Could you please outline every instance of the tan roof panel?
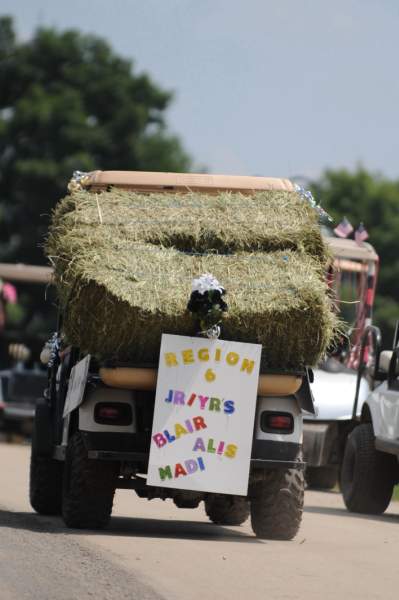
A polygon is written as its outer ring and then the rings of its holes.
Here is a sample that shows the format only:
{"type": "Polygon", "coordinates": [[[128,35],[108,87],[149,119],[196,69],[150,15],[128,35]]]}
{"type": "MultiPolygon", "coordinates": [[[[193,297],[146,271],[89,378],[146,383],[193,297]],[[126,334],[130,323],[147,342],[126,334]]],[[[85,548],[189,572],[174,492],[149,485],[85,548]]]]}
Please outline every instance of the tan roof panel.
{"type": "Polygon", "coordinates": [[[31,283],[47,283],[51,282],[53,271],[51,267],[39,266],[35,266],[23,264],[0,263],[0,278],[10,281],[17,281],[31,283]]]}
{"type": "Polygon", "coordinates": [[[294,191],[294,185],[289,179],[262,177],[217,175],[201,174],[190,174],[132,171],[95,171],[87,175],[82,185],[94,191],[106,188],[110,186],[147,192],[162,191],[205,191],[209,193],[223,191],[232,191],[246,193],[251,193],[256,190],[279,190],[294,191]]]}
{"type": "Polygon", "coordinates": [[[340,258],[352,259],[361,261],[378,260],[378,256],[373,247],[369,244],[363,241],[362,245],[358,245],[354,240],[331,237],[326,237],[325,240],[329,245],[335,257],[340,258]]]}

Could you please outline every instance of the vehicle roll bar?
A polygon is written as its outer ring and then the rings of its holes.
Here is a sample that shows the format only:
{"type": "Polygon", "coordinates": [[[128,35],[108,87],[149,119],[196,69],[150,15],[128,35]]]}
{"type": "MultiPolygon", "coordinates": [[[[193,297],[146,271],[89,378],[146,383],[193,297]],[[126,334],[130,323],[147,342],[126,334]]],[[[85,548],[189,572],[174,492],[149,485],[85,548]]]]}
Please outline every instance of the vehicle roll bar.
{"type": "Polygon", "coordinates": [[[358,400],[362,375],[366,369],[367,365],[364,359],[365,357],[366,348],[368,348],[370,339],[371,337],[371,345],[374,350],[375,356],[375,362],[372,376],[373,380],[377,379],[379,375],[379,357],[381,350],[381,330],[376,326],[371,325],[366,327],[361,340],[358,369],[357,374],[356,389],[352,414],[352,419],[355,420],[357,415],[358,400]]]}

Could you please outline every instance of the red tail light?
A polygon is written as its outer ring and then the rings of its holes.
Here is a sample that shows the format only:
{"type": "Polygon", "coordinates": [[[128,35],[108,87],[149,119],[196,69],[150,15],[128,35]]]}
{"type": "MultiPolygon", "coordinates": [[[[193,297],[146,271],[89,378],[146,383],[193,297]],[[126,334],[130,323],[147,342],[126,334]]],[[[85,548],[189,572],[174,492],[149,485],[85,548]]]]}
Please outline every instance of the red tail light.
{"type": "Polygon", "coordinates": [[[264,411],[261,415],[261,420],[260,424],[263,431],[269,433],[289,434],[293,432],[294,428],[294,421],[293,416],[289,413],[282,413],[271,411],[264,411]]]}
{"type": "Polygon", "coordinates": [[[119,408],[117,408],[109,406],[102,406],[98,411],[97,416],[101,418],[110,419],[118,419],[120,416],[120,412],[119,408]]]}
{"type": "Polygon", "coordinates": [[[130,404],[118,402],[112,403],[107,403],[101,402],[96,404],[94,414],[94,421],[100,424],[123,426],[129,426],[132,422],[132,409],[130,404]]]}

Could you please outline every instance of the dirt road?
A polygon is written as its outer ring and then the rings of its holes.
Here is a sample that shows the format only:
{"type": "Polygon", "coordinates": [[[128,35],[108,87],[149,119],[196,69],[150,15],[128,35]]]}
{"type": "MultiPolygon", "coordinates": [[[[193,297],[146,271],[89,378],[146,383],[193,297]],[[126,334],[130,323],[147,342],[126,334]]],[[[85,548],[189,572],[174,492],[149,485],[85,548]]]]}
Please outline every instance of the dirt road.
{"type": "Polygon", "coordinates": [[[60,519],[35,515],[30,509],[27,490],[29,447],[2,444],[0,448],[0,600],[117,600],[155,600],[160,598],[178,600],[210,599],[215,600],[257,599],[354,600],[397,599],[399,584],[399,503],[392,503],[385,516],[372,518],[350,515],[344,508],[339,494],[307,492],[303,527],[294,542],[269,542],[255,540],[247,523],[241,527],[219,527],[209,523],[202,509],[178,511],[171,502],[139,500],[132,491],[117,491],[113,520],[106,532],[85,532],[65,529],[60,519]]]}

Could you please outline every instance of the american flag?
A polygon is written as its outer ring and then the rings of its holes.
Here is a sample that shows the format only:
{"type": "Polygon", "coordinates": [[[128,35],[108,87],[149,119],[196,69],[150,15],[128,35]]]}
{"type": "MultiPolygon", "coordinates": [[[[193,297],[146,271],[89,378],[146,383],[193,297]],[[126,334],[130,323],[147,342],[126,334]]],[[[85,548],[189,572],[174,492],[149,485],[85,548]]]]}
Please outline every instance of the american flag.
{"type": "Polygon", "coordinates": [[[346,238],[353,232],[354,228],[346,217],[344,217],[337,227],[334,228],[334,232],[338,237],[342,238],[346,238]]]}
{"type": "Polygon", "coordinates": [[[355,240],[358,245],[360,245],[369,238],[369,235],[367,231],[364,227],[363,223],[360,223],[360,224],[356,231],[355,232],[355,240]]]}

